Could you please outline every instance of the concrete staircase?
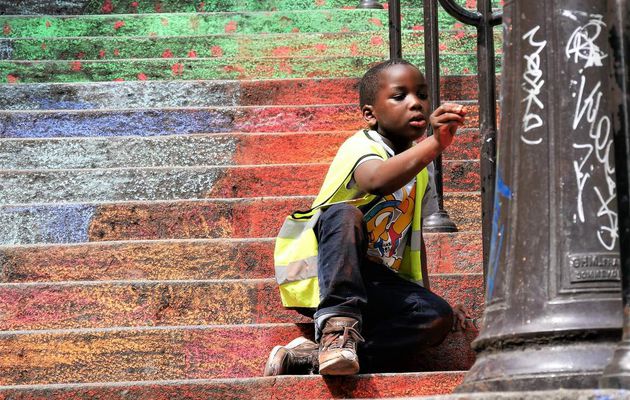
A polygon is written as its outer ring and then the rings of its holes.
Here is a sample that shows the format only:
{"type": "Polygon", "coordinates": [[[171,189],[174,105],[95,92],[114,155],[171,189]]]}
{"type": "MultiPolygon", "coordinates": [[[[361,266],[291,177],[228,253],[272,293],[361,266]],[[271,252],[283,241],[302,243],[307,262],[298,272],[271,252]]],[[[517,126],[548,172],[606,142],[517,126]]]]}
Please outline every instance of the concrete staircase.
{"type": "MultiPolygon", "coordinates": [[[[139,399],[389,397],[449,393],[472,363],[471,334],[454,334],[432,351],[394,354],[386,371],[345,378],[295,377],[261,378],[262,369],[270,349],[299,335],[313,335],[308,320],[281,307],[273,275],[273,239],[286,213],[308,207],[339,144],[361,126],[357,102],[356,81],[372,62],[387,58],[387,10],[356,10],[357,0],[130,1],[90,0],[26,2],[0,1],[0,112],[0,399],[70,398],[139,399]]],[[[483,306],[480,227],[475,32],[444,15],[440,15],[444,99],[465,103],[472,112],[457,142],[445,155],[445,204],[462,232],[426,235],[432,289],[454,303],[464,303],[479,317],[483,306]]],[[[422,13],[414,1],[403,1],[404,55],[422,66],[422,13]]]]}

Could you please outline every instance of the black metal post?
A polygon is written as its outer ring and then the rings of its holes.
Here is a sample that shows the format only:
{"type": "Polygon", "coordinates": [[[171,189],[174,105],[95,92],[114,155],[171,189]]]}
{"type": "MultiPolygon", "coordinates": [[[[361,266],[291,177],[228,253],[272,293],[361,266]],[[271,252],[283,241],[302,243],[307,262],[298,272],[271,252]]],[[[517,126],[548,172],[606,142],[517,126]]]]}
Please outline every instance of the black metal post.
{"type": "Polygon", "coordinates": [[[480,131],[482,140],[481,147],[480,166],[482,205],[482,233],[484,277],[487,276],[487,268],[490,249],[490,240],[492,228],[492,215],[494,196],[496,161],[496,134],[497,130],[496,113],[496,88],[493,27],[503,22],[501,12],[493,13],[490,0],[478,0],[477,12],[465,9],[452,0],[440,0],[440,4],[448,13],[461,22],[477,27],[477,50],[479,89],[480,131]]]}
{"type": "Polygon", "coordinates": [[[457,391],[522,391],[564,388],[595,388],[604,369],[610,360],[621,333],[620,267],[611,124],[614,103],[610,95],[610,48],[607,38],[608,26],[606,0],[550,0],[539,2],[508,0],[504,6],[504,48],[501,84],[501,127],[498,139],[498,157],[484,316],[479,335],[472,345],[479,355],[457,391]]]}
{"type": "Polygon", "coordinates": [[[390,59],[402,58],[401,29],[401,21],[400,4],[400,0],[390,0],[388,9],[389,15],[389,37],[390,59]]]}
{"type": "Polygon", "coordinates": [[[376,0],[361,0],[360,5],[359,3],[358,8],[377,9],[383,9],[384,7],[376,0]]]}
{"type": "Polygon", "coordinates": [[[479,0],[477,4],[481,19],[477,29],[477,48],[479,87],[480,129],[481,137],[480,168],[482,207],[482,233],[484,277],[487,277],[487,269],[490,250],[490,242],[492,230],[492,216],[495,186],[496,156],[496,136],[497,130],[496,107],[495,59],[493,34],[491,0],[479,0]]]}
{"type": "MultiPolygon", "coordinates": [[[[440,90],[439,79],[440,81],[438,46],[438,18],[437,1],[425,0],[423,5],[424,9],[425,69],[425,77],[428,85],[429,93],[429,100],[431,112],[440,106],[440,90]]],[[[434,161],[434,177],[439,207],[439,211],[423,220],[423,229],[428,232],[456,232],[457,228],[454,222],[449,218],[448,213],[444,210],[443,199],[443,179],[442,158],[440,154],[434,161]]],[[[429,128],[428,135],[433,134],[429,128]]]]}
{"type": "Polygon", "coordinates": [[[618,217],[622,280],[622,295],[624,315],[623,336],[615,351],[612,361],[606,368],[600,381],[600,387],[630,389],[630,65],[630,8],[626,0],[609,0],[608,19],[611,25],[609,37],[611,42],[613,75],[611,100],[616,107],[612,114],[612,123],[614,138],[616,169],[616,184],[619,213],[618,217]]]}

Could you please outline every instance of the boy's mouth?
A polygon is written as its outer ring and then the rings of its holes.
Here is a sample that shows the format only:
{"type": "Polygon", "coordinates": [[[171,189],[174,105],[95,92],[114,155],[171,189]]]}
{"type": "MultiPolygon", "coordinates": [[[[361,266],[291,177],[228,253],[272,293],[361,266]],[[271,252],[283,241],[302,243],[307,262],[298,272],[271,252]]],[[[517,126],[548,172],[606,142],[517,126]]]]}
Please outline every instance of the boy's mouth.
{"type": "Polygon", "coordinates": [[[426,126],[426,121],[424,117],[425,116],[420,115],[412,117],[409,121],[409,125],[413,127],[420,128],[422,128],[426,126]]]}

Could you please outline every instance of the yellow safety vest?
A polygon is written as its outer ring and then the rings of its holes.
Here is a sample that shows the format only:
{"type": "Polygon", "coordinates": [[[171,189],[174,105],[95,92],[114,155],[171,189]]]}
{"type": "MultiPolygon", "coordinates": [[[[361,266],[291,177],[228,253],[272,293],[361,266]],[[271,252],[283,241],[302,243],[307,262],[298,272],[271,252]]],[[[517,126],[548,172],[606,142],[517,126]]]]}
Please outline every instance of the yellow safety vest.
{"type": "MultiPolygon", "coordinates": [[[[376,156],[386,160],[390,156],[379,142],[372,139],[367,132],[362,130],[353,135],[343,143],[333,161],[318,195],[308,211],[296,211],[287,217],[276,239],[274,257],[276,279],[279,285],[282,302],[285,307],[301,307],[316,308],[320,302],[317,275],[317,265],[318,245],[316,236],[313,229],[323,209],[333,204],[344,203],[360,206],[372,202],[378,196],[364,193],[355,188],[347,189],[358,162],[367,157],[376,156]]],[[[429,179],[428,173],[425,167],[416,177],[416,198],[412,223],[411,239],[404,250],[402,263],[398,273],[408,279],[422,285],[421,244],[421,209],[422,201],[429,179]]]]}

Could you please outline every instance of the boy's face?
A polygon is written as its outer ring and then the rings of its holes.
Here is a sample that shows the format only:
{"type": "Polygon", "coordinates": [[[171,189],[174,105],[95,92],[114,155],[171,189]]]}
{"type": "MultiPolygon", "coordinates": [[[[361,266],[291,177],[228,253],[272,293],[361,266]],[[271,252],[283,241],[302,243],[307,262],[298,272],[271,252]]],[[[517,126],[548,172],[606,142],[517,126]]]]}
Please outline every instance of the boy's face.
{"type": "Polygon", "coordinates": [[[410,142],[422,136],[427,129],[429,107],[427,85],[424,77],[418,69],[412,66],[399,64],[391,66],[380,72],[380,81],[374,104],[364,106],[363,114],[372,129],[376,128],[379,133],[395,142],[410,142]]]}

